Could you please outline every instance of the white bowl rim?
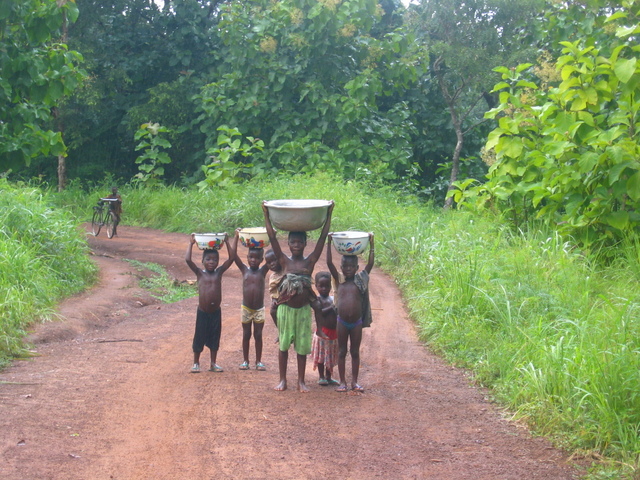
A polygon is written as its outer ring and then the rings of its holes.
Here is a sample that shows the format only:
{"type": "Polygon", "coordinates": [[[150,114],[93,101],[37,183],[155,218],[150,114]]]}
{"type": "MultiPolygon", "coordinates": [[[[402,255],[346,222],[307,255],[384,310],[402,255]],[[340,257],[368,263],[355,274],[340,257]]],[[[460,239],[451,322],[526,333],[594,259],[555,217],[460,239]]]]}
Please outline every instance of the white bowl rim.
{"type": "Polygon", "coordinates": [[[221,232],[219,233],[194,233],[195,236],[214,236],[218,237],[227,235],[226,232],[221,232]]]}
{"type": "Polygon", "coordinates": [[[336,232],[332,233],[332,238],[343,239],[364,238],[368,238],[369,237],[369,233],[368,232],[360,231],[342,231],[340,232],[336,232]]]}
{"type": "Polygon", "coordinates": [[[247,234],[267,234],[267,232],[266,227],[252,227],[248,228],[241,228],[239,232],[240,235],[247,234]]]}
{"type": "Polygon", "coordinates": [[[287,208],[296,209],[305,209],[311,207],[327,207],[331,205],[331,201],[326,200],[304,199],[284,199],[280,200],[265,201],[265,207],[287,208]]]}

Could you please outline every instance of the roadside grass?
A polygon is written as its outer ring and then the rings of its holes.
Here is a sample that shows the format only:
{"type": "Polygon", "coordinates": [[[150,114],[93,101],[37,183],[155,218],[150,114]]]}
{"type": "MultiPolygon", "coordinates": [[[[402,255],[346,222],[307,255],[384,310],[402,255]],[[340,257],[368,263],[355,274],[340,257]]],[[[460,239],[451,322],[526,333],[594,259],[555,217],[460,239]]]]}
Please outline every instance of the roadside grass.
{"type": "MultiPolygon", "coordinates": [[[[261,200],[281,198],[319,198],[336,200],[332,230],[353,229],[375,232],[377,265],[390,274],[401,290],[423,341],[453,364],[472,370],[478,383],[491,388],[497,400],[509,407],[515,418],[526,421],[536,433],[550,436],[561,446],[595,459],[591,479],[618,478],[638,478],[640,403],[640,241],[632,237],[610,252],[582,252],[569,240],[533,223],[524,231],[513,231],[496,217],[475,215],[465,211],[443,211],[402,192],[319,175],[313,177],[275,178],[268,182],[245,184],[203,192],[175,187],[149,189],[121,186],[124,202],[123,224],[151,227],[177,232],[208,231],[232,231],[236,228],[263,225],[261,200]]],[[[55,200],[72,208],[79,219],[87,219],[92,203],[111,186],[107,184],[86,192],[66,192],[55,200]]]]}
{"type": "Polygon", "coordinates": [[[150,262],[141,262],[129,259],[128,261],[137,271],[143,275],[139,280],[139,285],[150,292],[151,296],[165,303],[172,303],[195,296],[197,292],[195,285],[178,283],[170,276],[162,265],[150,262]],[[152,272],[151,276],[143,274],[145,270],[152,272]]]}
{"type": "Polygon", "coordinates": [[[88,259],[88,248],[83,234],[77,227],[76,220],[63,209],[52,208],[50,194],[34,188],[15,187],[0,178],[0,368],[7,365],[11,358],[29,355],[22,339],[33,320],[47,321],[55,315],[55,306],[60,299],[82,290],[95,279],[96,268],[88,259]]]}

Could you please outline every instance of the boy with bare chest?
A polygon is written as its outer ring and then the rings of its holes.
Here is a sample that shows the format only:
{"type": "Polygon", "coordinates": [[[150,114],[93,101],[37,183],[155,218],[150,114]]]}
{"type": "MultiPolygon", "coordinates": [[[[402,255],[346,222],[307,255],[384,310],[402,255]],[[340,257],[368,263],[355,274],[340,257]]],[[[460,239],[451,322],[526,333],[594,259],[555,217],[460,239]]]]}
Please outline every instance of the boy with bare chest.
{"type": "Polygon", "coordinates": [[[363,271],[358,272],[358,257],[354,255],[348,256],[343,254],[341,262],[342,275],[339,274],[332,260],[331,237],[327,248],[327,263],[332,276],[337,287],[335,302],[337,310],[338,364],[340,379],[340,385],[335,391],[342,392],[347,392],[346,375],[346,356],[348,344],[350,343],[349,352],[351,356],[352,372],[351,389],[357,392],[365,392],[358,382],[360,362],[360,348],[363,327],[368,327],[371,323],[371,311],[368,286],[369,282],[369,274],[373,268],[375,255],[373,234],[369,233],[369,255],[368,262],[363,271]]]}
{"type": "Polygon", "coordinates": [[[334,203],[332,201],[328,209],[327,217],[314,251],[305,258],[304,253],[307,237],[305,232],[290,232],[288,240],[291,255],[287,256],[282,251],[271,223],[266,205],[262,203],[266,227],[273,250],[282,268],[284,276],[279,287],[279,295],[277,313],[277,322],[279,337],[279,367],[280,381],[274,390],[281,391],[286,390],[287,386],[286,376],[289,347],[293,344],[297,355],[298,377],[298,391],[305,393],[309,391],[305,383],[306,356],[311,352],[311,301],[319,305],[314,292],[311,288],[311,277],[315,265],[320,257],[329,230],[334,203]]]}
{"type": "MultiPolygon", "coordinates": [[[[265,319],[264,295],[265,289],[265,278],[269,268],[267,262],[261,267],[264,256],[263,248],[252,248],[248,250],[247,260],[248,266],[244,264],[236,253],[235,261],[242,274],[243,284],[243,300],[241,313],[243,333],[243,363],[239,366],[240,370],[249,370],[249,353],[252,328],[254,337],[256,361],[256,370],[265,371],[266,367],[261,361],[263,345],[262,335],[265,319]]],[[[239,236],[240,229],[236,229],[236,240],[239,236]]]]}
{"type": "Polygon", "coordinates": [[[198,281],[199,301],[196,320],[196,324],[192,347],[194,355],[194,360],[191,373],[200,373],[200,355],[206,345],[211,351],[211,358],[209,371],[220,372],[224,370],[216,363],[221,331],[221,311],[220,307],[222,298],[221,283],[222,275],[234,261],[237,242],[237,237],[232,247],[226,237],[225,241],[229,257],[222,265],[218,267],[219,259],[219,254],[217,250],[204,250],[202,258],[204,270],[198,268],[192,260],[192,250],[195,243],[195,234],[192,233],[185,257],[186,263],[195,274],[198,281]]]}

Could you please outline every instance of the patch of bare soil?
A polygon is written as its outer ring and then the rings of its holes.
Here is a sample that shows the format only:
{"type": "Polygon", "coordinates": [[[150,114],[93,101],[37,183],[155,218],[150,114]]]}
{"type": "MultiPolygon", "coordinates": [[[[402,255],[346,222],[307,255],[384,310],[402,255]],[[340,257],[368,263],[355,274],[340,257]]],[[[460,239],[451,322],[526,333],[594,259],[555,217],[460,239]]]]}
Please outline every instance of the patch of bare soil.
{"type": "MultiPolygon", "coordinates": [[[[505,419],[498,408],[487,400],[485,391],[471,386],[464,372],[448,366],[420,343],[394,282],[376,268],[370,280],[375,323],[363,333],[361,384],[367,389],[363,395],[337,393],[334,388],[316,385],[317,374],[307,362],[307,382],[312,392],[302,395],[294,389],[296,374],[295,355],[289,355],[289,391],[273,391],[278,380],[276,330],[269,320],[264,329],[267,372],[237,369],[242,360],[240,315],[241,278],[235,265],[223,277],[223,333],[218,359],[225,372],[189,374],[192,358],[191,346],[197,302],[196,297],[170,305],[160,304],[138,288],[134,270],[123,258],[163,264],[178,281],[195,279],[183,260],[189,237],[122,225],[117,238],[87,237],[101,271],[99,284],[90,291],[67,300],[60,307],[61,320],[37,326],[32,334],[37,356],[16,363],[0,374],[0,478],[8,480],[41,479],[177,479],[198,478],[261,479],[382,478],[468,480],[576,479],[579,473],[566,456],[541,438],[532,438],[525,429],[505,419]]],[[[210,359],[206,349],[201,362],[206,365],[210,359]]],[[[316,268],[325,270],[322,259],[316,268]]]]}

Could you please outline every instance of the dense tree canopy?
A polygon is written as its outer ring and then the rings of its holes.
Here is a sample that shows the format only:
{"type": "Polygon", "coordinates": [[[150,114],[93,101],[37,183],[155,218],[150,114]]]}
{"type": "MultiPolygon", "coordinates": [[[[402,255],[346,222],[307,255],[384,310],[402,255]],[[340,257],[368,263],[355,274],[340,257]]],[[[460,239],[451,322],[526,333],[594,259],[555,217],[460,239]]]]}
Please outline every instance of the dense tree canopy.
{"type": "Polygon", "coordinates": [[[552,54],[556,60],[535,65],[525,64],[513,70],[502,67],[498,69],[504,80],[495,87],[500,96],[500,103],[488,116],[499,119],[499,126],[491,132],[487,145],[491,166],[489,182],[467,192],[467,199],[476,198],[510,212],[511,216],[521,222],[531,216],[542,218],[587,244],[609,239],[619,239],[622,234],[635,231],[640,225],[640,149],[637,126],[640,109],[640,50],[637,39],[640,29],[639,5],[622,9],[615,3],[595,0],[589,5],[561,5],[549,19],[547,37],[560,40],[552,54]],[[558,29],[563,20],[570,17],[573,21],[570,28],[558,29]]]}
{"type": "Polygon", "coordinates": [[[333,170],[350,177],[360,173],[391,179],[404,174],[411,158],[411,126],[409,109],[402,99],[402,91],[416,79],[417,60],[411,56],[409,38],[385,29],[384,12],[374,0],[345,0],[341,1],[289,0],[274,2],[264,0],[249,3],[237,2],[223,6],[220,27],[222,43],[217,54],[220,63],[213,76],[213,81],[204,87],[200,98],[202,111],[200,127],[207,137],[207,148],[215,147],[217,140],[217,128],[224,125],[238,128],[243,134],[261,138],[265,145],[264,151],[253,159],[252,175],[259,172],[333,170]]]}
{"type": "Polygon", "coordinates": [[[68,49],[67,45],[59,42],[62,26],[68,21],[74,21],[78,15],[78,10],[73,0],[26,0],[18,2],[10,0],[0,0],[0,170],[17,169],[29,164],[32,158],[43,155],[64,155],[66,148],[59,132],[53,130],[51,123],[56,108],[65,96],[70,94],[82,80],[84,73],[78,68],[82,58],[78,52],[68,49]]]}
{"type": "Polygon", "coordinates": [[[97,181],[106,175],[207,186],[264,175],[321,170],[408,187],[416,191],[441,194],[445,176],[457,189],[456,200],[478,198],[521,219],[539,215],[585,237],[636,230],[640,169],[637,165],[638,1],[544,2],[540,0],[423,0],[406,8],[392,0],[255,0],[249,3],[200,0],[99,0],[34,0],[0,3],[0,96],[0,157],[3,169],[33,163],[19,174],[55,176],[55,155],[64,155],[67,150],[52,121],[54,112],[65,128],[70,176],[97,181]],[[163,136],[154,139],[164,154],[138,146],[143,125],[153,125],[163,136]],[[483,180],[477,159],[482,156],[490,166],[490,182],[469,190],[470,181],[454,181],[460,176],[483,180]],[[78,51],[84,55],[88,77],[83,79],[78,51]],[[69,47],[59,42],[67,20],[69,47]],[[485,152],[479,148],[492,128],[485,152]]]}
{"type": "Polygon", "coordinates": [[[142,124],[149,122],[159,123],[177,133],[170,139],[175,149],[175,164],[167,167],[174,179],[185,170],[198,168],[189,164],[193,144],[201,142],[187,129],[177,138],[178,129],[194,117],[194,105],[190,102],[200,83],[199,76],[211,67],[211,56],[216,44],[217,2],[206,0],[180,0],[166,1],[162,7],[152,0],[78,0],[80,15],[76,24],[70,30],[70,45],[85,53],[90,79],[84,88],[68,102],[65,114],[70,150],[70,168],[82,177],[104,175],[105,170],[128,179],[137,172],[134,134],[142,124]]]}
{"type": "Polygon", "coordinates": [[[407,25],[424,45],[429,53],[428,87],[432,94],[437,94],[449,115],[449,124],[455,139],[454,146],[450,154],[450,186],[457,180],[460,172],[460,161],[465,141],[470,134],[477,134],[477,127],[484,122],[483,113],[494,105],[494,99],[489,93],[498,78],[493,70],[494,66],[517,64],[531,55],[531,46],[519,42],[520,32],[524,24],[543,6],[543,0],[424,0],[411,6],[407,15],[407,25]]]}

